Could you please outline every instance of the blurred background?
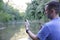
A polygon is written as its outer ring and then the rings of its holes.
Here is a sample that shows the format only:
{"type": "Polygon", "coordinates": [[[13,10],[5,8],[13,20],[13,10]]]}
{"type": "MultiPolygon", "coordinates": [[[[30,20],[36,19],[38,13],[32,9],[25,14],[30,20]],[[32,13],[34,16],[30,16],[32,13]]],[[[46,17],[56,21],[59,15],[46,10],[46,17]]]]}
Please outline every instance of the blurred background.
{"type": "Polygon", "coordinates": [[[30,23],[30,27],[31,31],[35,34],[37,34],[37,32],[41,29],[41,25],[45,24],[44,23],[49,21],[49,19],[44,15],[45,11],[44,13],[44,7],[48,2],[52,1],[56,1],[60,2],[60,0],[0,0],[0,40],[33,40],[26,34],[25,29],[25,27],[24,22],[25,24],[25,19],[28,19],[30,23]]]}

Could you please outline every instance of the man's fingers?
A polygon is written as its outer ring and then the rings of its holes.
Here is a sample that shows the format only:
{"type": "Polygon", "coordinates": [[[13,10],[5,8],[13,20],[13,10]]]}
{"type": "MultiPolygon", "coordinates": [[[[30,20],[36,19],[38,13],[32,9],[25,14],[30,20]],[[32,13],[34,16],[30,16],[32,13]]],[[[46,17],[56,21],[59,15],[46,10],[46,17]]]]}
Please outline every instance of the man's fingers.
{"type": "Polygon", "coordinates": [[[25,23],[25,28],[28,29],[29,29],[29,27],[30,25],[28,20],[26,18],[25,23]]]}
{"type": "Polygon", "coordinates": [[[25,25],[29,26],[30,25],[28,20],[26,18],[25,25]]]}

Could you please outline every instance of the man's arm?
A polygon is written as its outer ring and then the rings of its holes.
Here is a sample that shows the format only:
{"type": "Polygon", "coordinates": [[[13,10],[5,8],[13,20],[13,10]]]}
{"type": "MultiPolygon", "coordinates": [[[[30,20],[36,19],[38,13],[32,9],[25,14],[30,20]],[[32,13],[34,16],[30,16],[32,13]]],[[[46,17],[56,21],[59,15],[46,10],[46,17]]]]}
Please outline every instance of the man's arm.
{"type": "Polygon", "coordinates": [[[27,31],[26,31],[29,36],[34,40],[40,40],[36,37],[38,36],[34,34],[29,30],[27,31]]]}
{"type": "Polygon", "coordinates": [[[34,32],[33,34],[29,28],[30,25],[28,20],[26,20],[25,25],[26,33],[34,40],[38,40],[37,35],[34,34],[34,32]]]}
{"type": "Polygon", "coordinates": [[[37,34],[38,35],[33,34],[29,29],[29,21],[27,20],[25,24],[26,31],[29,36],[34,40],[43,40],[47,39],[48,36],[49,38],[50,32],[49,26],[46,26],[49,24],[45,24],[37,34]]]}

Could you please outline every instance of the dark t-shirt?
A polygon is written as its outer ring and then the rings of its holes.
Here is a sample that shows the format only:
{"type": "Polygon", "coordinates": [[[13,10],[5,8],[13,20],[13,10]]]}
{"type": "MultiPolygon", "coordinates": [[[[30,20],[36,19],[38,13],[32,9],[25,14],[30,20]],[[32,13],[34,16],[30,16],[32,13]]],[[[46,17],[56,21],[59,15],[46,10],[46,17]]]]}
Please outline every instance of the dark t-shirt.
{"type": "Polygon", "coordinates": [[[37,37],[41,40],[60,40],[60,18],[56,18],[54,19],[42,26],[41,30],[38,32],[37,37]]]}

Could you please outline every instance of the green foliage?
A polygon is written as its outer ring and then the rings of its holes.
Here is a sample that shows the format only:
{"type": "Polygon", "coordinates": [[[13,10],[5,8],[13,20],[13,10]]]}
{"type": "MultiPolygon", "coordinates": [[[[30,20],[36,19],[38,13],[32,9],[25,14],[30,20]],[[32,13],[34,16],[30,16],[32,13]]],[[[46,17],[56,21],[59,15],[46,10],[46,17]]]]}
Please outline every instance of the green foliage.
{"type": "Polygon", "coordinates": [[[7,4],[9,3],[4,3],[3,0],[0,0],[0,22],[6,22],[13,21],[22,20],[23,19],[23,15],[22,17],[20,13],[19,10],[15,9],[9,5],[7,4]]]}
{"type": "Polygon", "coordinates": [[[36,14],[36,9],[39,4],[35,1],[32,1],[32,3],[28,5],[26,12],[27,19],[33,20],[31,19],[36,19],[36,15],[35,12],[36,14]]]}
{"type": "Polygon", "coordinates": [[[2,0],[0,0],[0,22],[7,22],[11,20],[12,18],[12,16],[3,10],[3,8],[4,4],[2,0]]]}
{"type": "Polygon", "coordinates": [[[0,12],[0,22],[9,22],[7,21],[11,20],[12,16],[9,14],[5,12],[1,11],[0,12]]]}
{"type": "Polygon", "coordinates": [[[0,0],[0,10],[4,9],[3,8],[3,2],[4,1],[0,0]]]}
{"type": "Polygon", "coordinates": [[[19,10],[15,9],[7,4],[4,4],[4,8],[3,6],[5,12],[7,12],[9,14],[13,15],[14,19],[13,17],[13,20],[22,20],[23,19],[20,15],[19,10]]]}
{"type": "Polygon", "coordinates": [[[39,20],[44,16],[44,10],[43,10],[45,3],[49,2],[49,0],[33,0],[32,3],[28,4],[28,6],[26,12],[26,18],[32,20],[34,19],[39,20]]]}

